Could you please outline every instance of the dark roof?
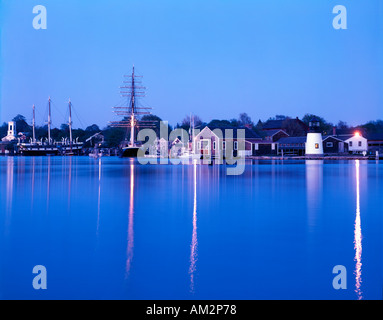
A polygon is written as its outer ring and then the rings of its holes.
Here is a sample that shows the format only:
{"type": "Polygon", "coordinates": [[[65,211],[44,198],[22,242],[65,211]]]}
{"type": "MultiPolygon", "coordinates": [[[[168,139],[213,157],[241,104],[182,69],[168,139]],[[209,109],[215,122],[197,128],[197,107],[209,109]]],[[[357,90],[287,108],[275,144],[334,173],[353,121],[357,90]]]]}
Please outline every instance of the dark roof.
{"type": "Polygon", "coordinates": [[[335,140],[342,141],[347,140],[348,138],[343,140],[343,139],[340,138],[336,136],[332,135],[327,135],[329,136],[323,136],[323,139],[322,140],[324,141],[330,138],[337,139],[335,140]]]}
{"type": "Polygon", "coordinates": [[[286,120],[268,120],[263,126],[263,130],[277,129],[281,129],[283,126],[283,122],[286,120]]]}
{"type": "Polygon", "coordinates": [[[284,129],[289,123],[294,122],[295,122],[300,125],[303,129],[308,130],[308,126],[303,122],[300,119],[296,118],[295,119],[287,118],[288,119],[280,120],[269,120],[265,123],[263,125],[263,130],[282,129],[284,129]]]}
{"type": "Polygon", "coordinates": [[[314,116],[314,118],[313,116],[310,120],[311,123],[317,122],[320,122],[318,118],[314,116]]]}
{"type": "Polygon", "coordinates": [[[383,141],[383,133],[369,133],[371,134],[367,134],[366,138],[371,141],[383,141]]]}
{"type": "MultiPolygon", "coordinates": [[[[245,139],[261,139],[261,138],[257,133],[250,129],[246,127],[209,127],[207,125],[204,129],[207,127],[212,131],[213,131],[216,129],[220,129],[222,132],[224,139],[225,137],[225,130],[228,129],[234,130],[233,131],[233,138],[236,139],[237,137],[237,131],[238,129],[245,130],[245,139]]],[[[203,130],[202,128],[201,132],[203,130]]]]}
{"type": "Polygon", "coordinates": [[[338,135],[335,137],[343,141],[347,140],[355,135],[353,134],[345,134],[341,135],[338,135]]]}
{"type": "Polygon", "coordinates": [[[286,134],[288,134],[284,131],[286,130],[280,129],[276,129],[274,130],[270,130],[262,131],[262,133],[264,136],[268,136],[272,137],[273,136],[279,132],[281,132],[281,131],[285,133],[286,134]]]}
{"type": "Polygon", "coordinates": [[[361,133],[361,134],[363,137],[365,133],[363,128],[348,128],[342,129],[336,128],[336,134],[337,136],[350,135],[354,135],[356,131],[361,133]]]}
{"type": "Polygon", "coordinates": [[[305,136],[300,136],[298,137],[283,137],[277,141],[280,144],[299,144],[306,143],[306,139],[307,140],[305,136]]]}

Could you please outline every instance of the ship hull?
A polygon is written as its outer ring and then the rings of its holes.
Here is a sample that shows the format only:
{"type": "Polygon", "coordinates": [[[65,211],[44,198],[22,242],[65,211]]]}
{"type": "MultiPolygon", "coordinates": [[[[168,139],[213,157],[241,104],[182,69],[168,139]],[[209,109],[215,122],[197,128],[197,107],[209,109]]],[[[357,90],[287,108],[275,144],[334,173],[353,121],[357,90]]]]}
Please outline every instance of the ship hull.
{"type": "Polygon", "coordinates": [[[30,147],[32,148],[24,148],[20,150],[20,154],[24,156],[44,156],[57,155],[59,154],[59,150],[56,148],[36,148],[30,147]]]}
{"type": "Polygon", "coordinates": [[[129,148],[124,148],[121,156],[123,158],[137,158],[139,148],[137,147],[127,147],[129,148]]]}

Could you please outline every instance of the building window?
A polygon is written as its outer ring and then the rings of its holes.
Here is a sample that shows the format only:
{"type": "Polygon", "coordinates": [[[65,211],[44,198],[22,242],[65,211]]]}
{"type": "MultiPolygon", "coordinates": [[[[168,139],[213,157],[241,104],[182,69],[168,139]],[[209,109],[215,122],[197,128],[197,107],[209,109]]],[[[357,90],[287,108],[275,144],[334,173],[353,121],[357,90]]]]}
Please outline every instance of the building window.
{"type": "Polygon", "coordinates": [[[222,146],[223,146],[223,150],[227,149],[226,148],[226,143],[227,142],[223,141],[222,146]]]}
{"type": "Polygon", "coordinates": [[[213,141],[213,150],[216,150],[216,141],[213,141]]]}
{"type": "Polygon", "coordinates": [[[350,141],[349,144],[350,147],[354,146],[353,145],[352,141],[350,141]]]}
{"type": "Polygon", "coordinates": [[[359,148],[360,147],[362,146],[362,142],[360,140],[358,143],[359,148]]]}
{"type": "Polygon", "coordinates": [[[236,140],[234,143],[234,150],[237,150],[238,148],[238,143],[236,140]]]}
{"type": "Polygon", "coordinates": [[[200,150],[201,150],[201,143],[199,140],[197,143],[197,149],[200,150]]]}
{"type": "Polygon", "coordinates": [[[326,145],[326,147],[331,148],[333,147],[333,142],[327,142],[326,145]]]}
{"type": "Polygon", "coordinates": [[[317,142],[315,145],[315,149],[319,149],[319,144],[317,142]]]}

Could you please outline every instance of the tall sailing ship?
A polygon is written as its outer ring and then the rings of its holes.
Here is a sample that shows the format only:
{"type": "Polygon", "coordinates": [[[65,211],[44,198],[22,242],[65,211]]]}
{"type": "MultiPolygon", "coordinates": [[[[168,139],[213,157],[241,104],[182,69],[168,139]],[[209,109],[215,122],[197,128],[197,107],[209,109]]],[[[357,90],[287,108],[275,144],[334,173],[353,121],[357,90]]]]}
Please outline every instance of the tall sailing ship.
{"type": "Polygon", "coordinates": [[[29,143],[21,143],[21,142],[17,144],[19,153],[25,156],[32,156],[63,155],[71,155],[80,154],[83,147],[83,143],[78,141],[79,139],[73,140],[72,131],[72,104],[69,99],[69,123],[68,121],[69,129],[69,139],[64,139],[60,142],[53,141],[51,137],[51,127],[52,123],[51,110],[51,99],[49,96],[48,103],[48,137],[44,140],[43,138],[39,140],[36,139],[36,130],[35,109],[35,105],[33,105],[32,137],[29,143]]]}
{"type": "Polygon", "coordinates": [[[125,117],[120,121],[113,121],[109,123],[113,127],[117,127],[126,128],[126,141],[122,149],[122,157],[136,157],[141,144],[136,141],[136,129],[141,128],[153,127],[155,122],[156,121],[144,120],[140,119],[144,115],[151,115],[150,110],[153,108],[140,106],[138,103],[138,99],[144,97],[146,88],[142,86],[142,76],[135,75],[135,69],[133,65],[132,75],[123,75],[127,80],[123,81],[124,85],[120,87],[120,93],[123,98],[126,98],[126,105],[122,106],[114,107],[114,111],[116,115],[125,117]],[[130,130],[130,139],[127,140],[129,133],[130,130]]]}

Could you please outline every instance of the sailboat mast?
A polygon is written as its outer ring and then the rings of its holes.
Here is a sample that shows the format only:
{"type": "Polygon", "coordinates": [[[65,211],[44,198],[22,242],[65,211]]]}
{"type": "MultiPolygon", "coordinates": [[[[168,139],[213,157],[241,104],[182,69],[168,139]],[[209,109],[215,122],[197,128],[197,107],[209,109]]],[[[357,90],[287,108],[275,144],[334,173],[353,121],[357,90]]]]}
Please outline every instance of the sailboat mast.
{"type": "Polygon", "coordinates": [[[135,145],[134,139],[135,129],[134,131],[135,123],[135,84],[134,65],[133,67],[132,75],[131,102],[131,135],[130,140],[131,147],[134,147],[135,145]]]}
{"type": "Polygon", "coordinates": [[[69,128],[70,140],[70,144],[71,146],[73,142],[72,131],[72,116],[71,105],[71,101],[69,98],[69,128]]]}
{"type": "Polygon", "coordinates": [[[33,105],[33,120],[32,124],[33,128],[33,133],[32,142],[34,143],[36,142],[35,127],[35,105],[33,105]]]}
{"type": "Polygon", "coordinates": [[[48,144],[52,143],[51,142],[51,99],[49,96],[48,105],[48,109],[49,107],[48,114],[48,144]]]}
{"type": "Polygon", "coordinates": [[[156,121],[147,119],[141,119],[140,116],[145,115],[150,115],[150,107],[144,107],[136,103],[136,98],[140,98],[145,96],[145,87],[141,85],[142,81],[138,79],[143,77],[136,75],[134,65],[132,71],[129,75],[123,75],[130,80],[123,81],[124,85],[120,87],[120,93],[122,97],[126,98],[126,106],[117,106],[113,107],[115,110],[115,114],[119,116],[124,116],[123,121],[112,121],[110,126],[117,127],[126,128],[126,134],[124,139],[124,143],[129,148],[123,148],[127,150],[130,148],[137,148],[137,144],[135,140],[136,136],[136,126],[138,131],[139,126],[149,127],[153,126],[156,121]],[[129,133],[130,134],[129,141],[128,139],[129,133]]]}

